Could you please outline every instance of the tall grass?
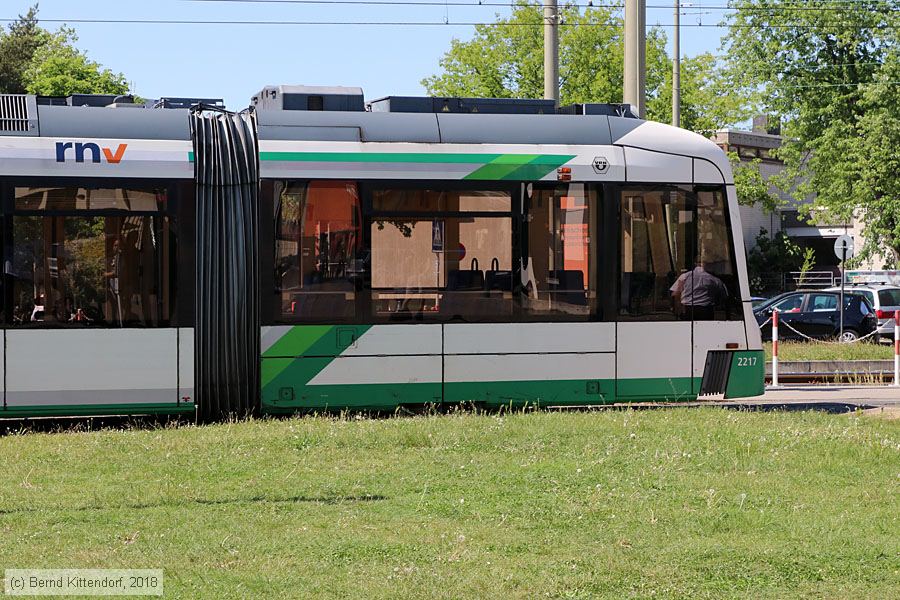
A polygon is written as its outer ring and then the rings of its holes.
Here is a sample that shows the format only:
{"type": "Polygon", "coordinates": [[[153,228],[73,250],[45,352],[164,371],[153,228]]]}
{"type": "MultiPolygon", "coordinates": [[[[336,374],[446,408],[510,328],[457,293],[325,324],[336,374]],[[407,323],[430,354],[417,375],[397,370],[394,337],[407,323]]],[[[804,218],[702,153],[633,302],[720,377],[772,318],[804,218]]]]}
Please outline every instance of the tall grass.
{"type": "MultiPolygon", "coordinates": [[[[779,360],[788,361],[834,360],[838,361],[857,360],[889,360],[893,358],[893,347],[889,345],[871,343],[866,341],[846,344],[813,342],[780,341],[779,346],[779,360]]],[[[771,362],[772,354],[772,342],[764,342],[766,360],[771,362]]]]}

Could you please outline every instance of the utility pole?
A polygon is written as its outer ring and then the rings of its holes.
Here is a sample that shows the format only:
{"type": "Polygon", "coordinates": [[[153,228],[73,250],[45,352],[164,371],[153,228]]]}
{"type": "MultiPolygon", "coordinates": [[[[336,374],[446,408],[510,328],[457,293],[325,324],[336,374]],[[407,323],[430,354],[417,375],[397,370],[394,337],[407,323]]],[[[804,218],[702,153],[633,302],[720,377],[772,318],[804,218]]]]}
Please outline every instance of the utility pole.
{"type": "Polygon", "coordinates": [[[544,18],[544,98],[554,100],[555,106],[559,107],[559,51],[558,28],[559,22],[557,0],[544,0],[543,14],[544,18]]]}
{"type": "Polygon", "coordinates": [[[624,78],[623,102],[631,105],[640,118],[646,117],[645,87],[646,55],[646,0],[625,0],[625,37],[624,78]]]}
{"type": "Polygon", "coordinates": [[[674,0],[675,10],[674,8],[673,65],[672,98],[672,125],[676,127],[681,127],[681,113],[680,102],[681,96],[680,83],[680,4],[681,0],[674,0]]]}

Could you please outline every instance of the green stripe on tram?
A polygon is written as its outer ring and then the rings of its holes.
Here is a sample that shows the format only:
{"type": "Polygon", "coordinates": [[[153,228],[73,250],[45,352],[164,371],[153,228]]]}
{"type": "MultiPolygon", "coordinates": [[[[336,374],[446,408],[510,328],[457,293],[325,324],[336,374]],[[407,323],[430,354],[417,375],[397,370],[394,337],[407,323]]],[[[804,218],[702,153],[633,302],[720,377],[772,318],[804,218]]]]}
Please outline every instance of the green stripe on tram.
{"type": "Polygon", "coordinates": [[[260,151],[260,161],[305,162],[354,162],[377,163],[412,163],[435,164],[482,164],[491,162],[505,156],[520,156],[513,155],[474,153],[420,153],[398,152],[322,152],[260,151]]]}
{"type": "MultiPolygon", "coordinates": [[[[308,152],[286,151],[263,151],[258,154],[261,162],[311,162],[334,163],[357,163],[454,165],[463,164],[481,165],[462,179],[466,180],[534,180],[541,179],[576,157],[576,155],[532,154],[463,153],[379,152],[308,152]]],[[[188,162],[194,162],[195,156],[191,150],[188,154],[188,162]]]]}
{"type": "Polygon", "coordinates": [[[279,358],[283,360],[265,360],[261,375],[261,385],[264,390],[287,371],[290,379],[297,385],[305,385],[337,356],[369,330],[371,325],[334,326],[330,325],[306,325],[291,327],[285,334],[263,353],[263,359],[279,358]]]}
{"type": "Polygon", "coordinates": [[[495,159],[464,177],[465,180],[520,180],[541,179],[575,157],[575,155],[531,155],[505,154],[495,159]]]}

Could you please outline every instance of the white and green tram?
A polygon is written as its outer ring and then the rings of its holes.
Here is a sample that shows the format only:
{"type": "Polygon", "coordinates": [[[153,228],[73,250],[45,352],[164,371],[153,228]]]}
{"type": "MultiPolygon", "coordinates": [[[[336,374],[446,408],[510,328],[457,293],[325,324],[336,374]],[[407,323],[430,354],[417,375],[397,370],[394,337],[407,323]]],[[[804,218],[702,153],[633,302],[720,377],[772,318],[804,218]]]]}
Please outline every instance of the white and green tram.
{"type": "Polygon", "coordinates": [[[228,414],[471,403],[487,406],[543,406],[690,400],[710,394],[738,399],[763,393],[763,357],[759,332],[751,312],[738,205],[728,158],[714,143],[696,134],[632,117],[622,105],[589,105],[556,109],[545,101],[391,97],[365,104],[359,89],[272,86],[253,97],[254,110],[237,115],[188,108],[190,100],[162,99],[153,107],[132,105],[128,98],[0,96],[0,225],[2,232],[3,417],[197,412],[208,420],[228,414]]]}

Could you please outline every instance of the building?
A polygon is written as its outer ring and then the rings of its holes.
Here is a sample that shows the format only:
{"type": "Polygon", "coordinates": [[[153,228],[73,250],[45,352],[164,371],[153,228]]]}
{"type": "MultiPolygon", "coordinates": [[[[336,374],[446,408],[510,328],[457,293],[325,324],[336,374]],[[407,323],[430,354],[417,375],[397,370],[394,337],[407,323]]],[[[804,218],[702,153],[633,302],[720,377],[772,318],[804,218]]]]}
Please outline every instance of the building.
{"type": "MultiPolygon", "coordinates": [[[[754,247],[756,239],[762,229],[773,235],[781,230],[803,249],[813,248],[815,252],[815,271],[839,273],[839,261],[834,251],[835,239],[844,234],[852,236],[858,249],[863,245],[862,223],[856,218],[844,223],[824,222],[807,222],[799,209],[803,205],[813,204],[816,198],[812,197],[800,202],[770,184],[770,192],[782,199],[781,205],[772,214],[757,206],[740,206],[745,244],[748,251],[754,247]]],[[[778,125],[772,125],[766,117],[755,117],[752,131],[733,129],[723,129],[716,132],[712,139],[726,152],[736,152],[744,164],[759,158],[759,169],[763,178],[768,180],[784,170],[784,163],[772,154],[780,146],[783,140],[778,125]]],[[[866,269],[880,269],[884,264],[880,256],[856,267],[866,269]]]]}

